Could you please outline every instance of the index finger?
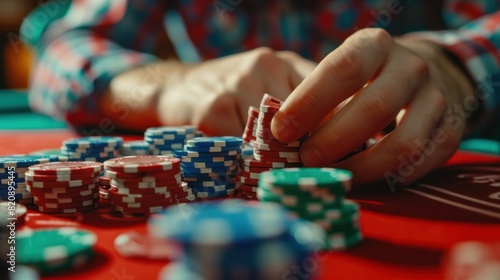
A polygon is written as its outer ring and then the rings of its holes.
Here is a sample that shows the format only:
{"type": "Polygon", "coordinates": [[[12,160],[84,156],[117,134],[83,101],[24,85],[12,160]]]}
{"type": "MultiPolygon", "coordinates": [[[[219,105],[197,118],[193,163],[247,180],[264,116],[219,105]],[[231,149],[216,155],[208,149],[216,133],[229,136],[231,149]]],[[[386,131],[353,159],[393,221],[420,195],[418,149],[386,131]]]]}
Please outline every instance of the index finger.
{"type": "Polygon", "coordinates": [[[291,93],[272,120],[272,130],[275,137],[282,142],[288,143],[296,140],[310,131],[334,108],[343,101],[363,87],[368,80],[377,72],[386,59],[390,47],[393,42],[391,36],[385,31],[381,29],[369,28],[356,32],[339,47],[328,55],[298,87],[291,93]]]}

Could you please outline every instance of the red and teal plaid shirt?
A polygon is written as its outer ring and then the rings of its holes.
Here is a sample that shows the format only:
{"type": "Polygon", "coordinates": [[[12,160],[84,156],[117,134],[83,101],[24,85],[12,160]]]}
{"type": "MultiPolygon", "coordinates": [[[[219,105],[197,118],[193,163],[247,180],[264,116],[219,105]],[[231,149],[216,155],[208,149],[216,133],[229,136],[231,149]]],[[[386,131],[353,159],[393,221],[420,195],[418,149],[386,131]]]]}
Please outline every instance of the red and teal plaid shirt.
{"type": "Polygon", "coordinates": [[[36,49],[37,57],[33,66],[30,84],[30,102],[33,108],[64,120],[76,126],[97,125],[102,118],[97,105],[101,96],[114,76],[129,69],[161,59],[162,46],[166,46],[164,38],[168,35],[179,58],[186,62],[197,62],[249,50],[261,46],[267,46],[279,50],[292,50],[309,59],[319,61],[356,30],[366,27],[382,27],[395,36],[408,34],[432,40],[440,44],[458,57],[476,82],[478,93],[484,101],[484,118],[478,132],[497,131],[500,114],[500,1],[488,0],[356,0],[352,1],[342,0],[301,1],[295,0],[268,1],[264,0],[88,0],[56,0],[41,6],[26,18],[21,28],[21,38],[36,49]]]}

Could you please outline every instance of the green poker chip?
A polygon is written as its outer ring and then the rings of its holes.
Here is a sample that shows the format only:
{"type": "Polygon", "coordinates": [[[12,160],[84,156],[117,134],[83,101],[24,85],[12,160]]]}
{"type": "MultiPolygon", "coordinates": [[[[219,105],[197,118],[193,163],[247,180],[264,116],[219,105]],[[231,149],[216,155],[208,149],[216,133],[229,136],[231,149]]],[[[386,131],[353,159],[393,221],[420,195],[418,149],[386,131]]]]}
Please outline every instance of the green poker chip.
{"type": "Polygon", "coordinates": [[[19,263],[33,267],[43,274],[47,274],[67,269],[78,267],[88,262],[93,255],[93,248],[97,241],[96,235],[92,232],[75,228],[58,228],[56,229],[30,230],[25,230],[19,231],[16,237],[17,253],[19,263]]]}
{"type": "Polygon", "coordinates": [[[332,193],[339,195],[344,195],[351,187],[352,173],[346,170],[330,168],[287,168],[283,169],[276,169],[260,173],[259,180],[259,186],[267,186],[271,188],[280,189],[282,192],[292,194],[300,194],[306,192],[320,192],[321,189],[325,189],[332,193]]]}
{"type": "Polygon", "coordinates": [[[339,195],[324,193],[320,195],[312,195],[308,193],[298,194],[292,194],[284,193],[274,188],[267,186],[261,186],[257,189],[261,192],[262,199],[281,203],[286,207],[296,207],[302,205],[305,203],[319,203],[325,206],[334,207],[341,206],[344,199],[344,195],[339,195]]]}

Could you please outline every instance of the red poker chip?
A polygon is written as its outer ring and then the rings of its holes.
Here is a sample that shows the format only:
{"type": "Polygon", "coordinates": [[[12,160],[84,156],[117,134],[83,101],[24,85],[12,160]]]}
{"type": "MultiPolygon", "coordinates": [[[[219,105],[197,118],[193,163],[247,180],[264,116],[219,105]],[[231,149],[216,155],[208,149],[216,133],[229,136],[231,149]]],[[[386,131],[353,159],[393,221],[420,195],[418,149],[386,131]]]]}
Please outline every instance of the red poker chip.
{"type": "Polygon", "coordinates": [[[154,180],[162,178],[169,178],[173,177],[177,175],[181,172],[180,165],[175,167],[171,170],[151,172],[129,173],[107,170],[106,172],[107,176],[111,179],[127,179],[141,181],[150,180],[154,180]]]}
{"type": "Polygon", "coordinates": [[[108,195],[110,199],[114,202],[121,203],[134,203],[144,201],[148,201],[163,200],[167,198],[172,198],[174,194],[168,193],[162,194],[140,195],[135,194],[133,195],[127,195],[118,193],[115,191],[108,191],[108,195]]]}
{"type": "Polygon", "coordinates": [[[90,211],[99,208],[100,204],[99,202],[89,206],[73,208],[49,208],[41,206],[38,206],[38,209],[40,212],[54,214],[70,214],[84,212],[90,211]]]}
{"type": "Polygon", "coordinates": [[[181,181],[180,177],[179,179],[170,180],[166,181],[146,182],[139,182],[123,180],[112,180],[111,185],[121,188],[132,188],[134,189],[139,188],[137,189],[146,188],[153,188],[162,187],[173,188],[178,187],[181,182],[181,181]]]}
{"type": "Polygon", "coordinates": [[[258,118],[259,110],[257,107],[251,106],[250,106],[248,110],[248,115],[250,116],[254,116],[252,117],[258,118]]]}
{"type": "Polygon", "coordinates": [[[113,201],[112,199],[112,203],[116,206],[130,208],[141,208],[143,209],[149,207],[161,206],[164,207],[171,205],[174,203],[174,198],[170,197],[169,197],[167,198],[166,198],[154,200],[148,201],[150,200],[143,200],[138,202],[126,203],[128,202],[113,201]]]}
{"type": "Polygon", "coordinates": [[[240,190],[243,191],[247,192],[256,193],[258,187],[251,185],[242,184],[240,187],[240,190]]]}
{"type": "Polygon", "coordinates": [[[280,100],[267,94],[266,93],[263,97],[262,101],[261,101],[259,110],[260,112],[271,113],[275,113],[280,110],[279,109],[283,103],[284,102],[280,100]]]}
{"type": "Polygon", "coordinates": [[[99,184],[102,186],[110,186],[111,184],[111,178],[110,178],[107,176],[100,176],[99,179],[99,184]]]}
{"type": "Polygon", "coordinates": [[[57,175],[45,175],[33,174],[32,170],[27,172],[25,174],[25,179],[27,180],[41,182],[59,182],[63,181],[82,180],[87,180],[92,179],[99,176],[99,173],[79,173],[75,174],[57,175]]]}
{"type": "Polygon", "coordinates": [[[53,192],[47,193],[42,192],[40,193],[36,193],[32,195],[35,196],[39,198],[40,199],[59,199],[72,198],[90,196],[98,192],[99,190],[98,188],[94,187],[93,189],[89,189],[77,192],[65,193],[51,193],[53,192]]]}
{"type": "Polygon", "coordinates": [[[264,117],[259,118],[256,123],[256,125],[260,125],[266,127],[271,127],[272,119],[272,117],[264,116],[266,117],[262,116],[264,117]]]}
{"type": "Polygon", "coordinates": [[[267,151],[258,149],[254,149],[254,157],[255,155],[255,154],[268,157],[273,157],[291,159],[295,159],[300,160],[300,154],[298,151],[294,152],[287,152],[271,151],[267,151]]]}
{"type": "Polygon", "coordinates": [[[271,145],[275,146],[292,147],[300,147],[301,143],[300,141],[296,141],[289,143],[284,143],[279,141],[275,139],[269,139],[260,137],[256,137],[256,143],[263,144],[271,145]]]}
{"type": "Polygon", "coordinates": [[[299,152],[300,148],[301,147],[292,147],[276,145],[263,144],[255,142],[251,145],[256,149],[268,151],[288,152],[299,152]]]}
{"type": "Polygon", "coordinates": [[[168,156],[146,155],[141,156],[129,156],[112,159],[105,161],[104,164],[105,169],[109,170],[122,172],[127,173],[156,172],[160,171],[173,170],[180,170],[180,159],[174,157],[168,156]]]}
{"type": "Polygon", "coordinates": [[[98,189],[99,186],[98,183],[94,183],[82,186],[67,188],[69,187],[48,188],[33,188],[30,184],[32,183],[27,183],[27,190],[34,195],[45,194],[50,194],[48,193],[57,194],[75,194],[84,191],[98,189]]]}
{"type": "Polygon", "coordinates": [[[257,160],[264,162],[273,162],[292,163],[301,163],[301,161],[300,159],[288,158],[280,158],[274,157],[262,156],[258,154],[254,154],[254,158],[257,160]]]}
{"type": "Polygon", "coordinates": [[[124,214],[153,214],[161,212],[167,207],[171,205],[167,205],[165,206],[156,206],[148,207],[136,208],[121,206],[115,206],[115,210],[124,214]]]}
{"type": "Polygon", "coordinates": [[[255,173],[244,171],[243,170],[240,174],[240,176],[251,179],[258,180],[259,178],[260,173],[255,173]]]}
{"type": "Polygon", "coordinates": [[[68,203],[54,203],[42,201],[35,201],[35,205],[40,206],[46,208],[55,209],[80,208],[85,207],[92,206],[96,203],[98,203],[100,198],[97,195],[97,198],[89,199],[91,200],[80,201],[68,203]]]}
{"type": "Polygon", "coordinates": [[[259,137],[265,139],[273,140],[278,141],[271,132],[264,132],[260,130],[256,130],[256,137],[259,137]]]}
{"type": "Polygon", "coordinates": [[[127,194],[131,195],[136,194],[163,194],[168,193],[172,194],[172,189],[168,189],[165,187],[155,188],[139,189],[119,188],[113,185],[110,191],[114,190],[118,193],[123,194],[127,194]]]}
{"type": "Polygon", "coordinates": [[[270,168],[253,167],[246,166],[243,166],[243,170],[242,171],[253,173],[260,173],[264,172],[269,171],[272,169],[270,168]]]}
{"type": "Polygon", "coordinates": [[[92,193],[92,194],[84,196],[80,196],[65,198],[48,198],[41,196],[34,196],[34,200],[35,204],[39,205],[39,203],[58,203],[63,204],[79,202],[91,200],[95,199],[99,197],[99,193],[100,192],[96,191],[92,193]]]}
{"type": "Polygon", "coordinates": [[[151,177],[131,178],[122,179],[120,178],[116,179],[112,178],[111,183],[114,181],[124,182],[124,181],[128,182],[141,183],[152,183],[169,181],[170,182],[180,182],[182,178],[181,174],[180,172],[173,175],[163,176],[151,177]]]}
{"type": "Polygon", "coordinates": [[[41,181],[37,181],[25,180],[25,181],[28,186],[29,184],[32,189],[35,188],[41,188],[45,189],[49,188],[70,188],[79,187],[83,186],[97,183],[99,180],[98,176],[93,178],[79,180],[63,181],[51,182],[41,181]]]}
{"type": "Polygon", "coordinates": [[[109,194],[108,190],[104,189],[100,189],[99,192],[99,196],[101,200],[109,200],[110,198],[109,199],[109,194]]]}
{"type": "Polygon", "coordinates": [[[240,182],[247,185],[251,185],[258,186],[258,181],[260,180],[256,179],[253,179],[242,176],[239,177],[239,182],[240,182]]]}
{"type": "Polygon", "coordinates": [[[175,193],[175,198],[178,199],[184,198],[189,196],[193,195],[193,193],[191,189],[189,189],[186,191],[175,193]]]}
{"type": "Polygon", "coordinates": [[[177,199],[177,202],[180,203],[187,203],[192,202],[196,200],[196,196],[194,195],[195,194],[191,195],[187,197],[177,199]]]}
{"type": "Polygon", "coordinates": [[[303,165],[300,163],[296,163],[276,162],[266,162],[260,161],[253,159],[245,159],[243,162],[243,166],[253,167],[262,168],[279,168],[296,167],[300,167],[303,165]]]}
{"type": "Polygon", "coordinates": [[[33,174],[46,175],[70,175],[77,174],[94,173],[98,173],[103,170],[103,164],[98,162],[88,161],[78,161],[74,162],[52,162],[34,165],[30,166],[29,170],[33,172],[33,174]]]}

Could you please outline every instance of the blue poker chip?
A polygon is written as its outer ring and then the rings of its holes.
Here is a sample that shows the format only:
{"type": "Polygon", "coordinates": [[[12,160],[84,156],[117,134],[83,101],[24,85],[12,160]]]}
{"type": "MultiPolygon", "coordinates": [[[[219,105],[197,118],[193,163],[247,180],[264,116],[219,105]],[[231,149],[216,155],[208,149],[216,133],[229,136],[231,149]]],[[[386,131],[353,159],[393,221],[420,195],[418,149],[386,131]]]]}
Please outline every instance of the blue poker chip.
{"type": "Polygon", "coordinates": [[[232,151],[236,151],[241,154],[241,148],[240,146],[236,146],[216,147],[207,147],[191,146],[187,144],[186,146],[185,144],[185,149],[186,151],[190,151],[202,153],[219,153],[232,151]]]}
{"type": "Polygon", "coordinates": [[[122,149],[127,150],[149,150],[149,143],[148,143],[145,141],[140,140],[138,141],[132,141],[124,142],[122,146],[122,149]]]}
{"type": "Polygon", "coordinates": [[[242,148],[242,157],[245,159],[252,159],[254,158],[253,151],[254,153],[254,148],[250,145],[249,144],[245,144],[242,148]]]}
{"type": "Polygon", "coordinates": [[[234,184],[230,185],[222,185],[211,187],[197,187],[190,185],[189,186],[191,187],[192,191],[196,193],[200,192],[215,193],[230,190],[234,190],[236,186],[234,184]]]}
{"type": "Polygon", "coordinates": [[[163,145],[149,144],[150,151],[155,149],[160,150],[180,150],[184,148],[184,144],[182,143],[177,143],[175,144],[167,144],[163,145]]]}
{"type": "Polygon", "coordinates": [[[209,180],[205,181],[196,181],[188,182],[189,187],[217,187],[229,185],[233,185],[236,183],[236,179],[232,180],[226,180],[222,182],[210,181],[209,180]]]}
{"type": "Polygon", "coordinates": [[[212,173],[225,174],[229,174],[231,173],[239,167],[236,166],[226,167],[222,167],[202,168],[192,168],[182,167],[181,170],[184,173],[190,174],[205,173],[212,173]]]}
{"type": "Polygon", "coordinates": [[[17,178],[25,178],[24,172],[18,173],[20,172],[14,172],[10,173],[0,173],[0,179],[17,178]]]}
{"type": "Polygon", "coordinates": [[[187,126],[183,126],[161,127],[155,127],[149,128],[145,131],[145,135],[149,135],[162,136],[171,134],[172,135],[179,135],[194,134],[198,131],[196,126],[186,125],[187,126]]]}
{"type": "Polygon", "coordinates": [[[120,156],[120,153],[118,152],[97,152],[93,153],[63,153],[64,156],[67,156],[71,158],[81,158],[90,157],[107,158],[111,158],[120,156]]]}
{"type": "Polygon", "coordinates": [[[10,181],[11,182],[19,183],[23,183],[25,182],[25,178],[22,178],[14,177],[12,178],[1,178],[0,180],[0,184],[4,185],[8,185],[10,181]]]}
{"type": "Polygon", "coordinates": [[[212,198],[221,197],[225,197],[229,195],[234,194],[235,190],[236,189],[230,189],[228,190],[219,191],[211,192],[198,192],[194,190],[193,191],[195,194],[197,198],[212,198]]]}
{"type": "Polygon", "coordinates": [[[178,158],[182,157],[201,158],[206,158],[223,157],[238,156],[241,154],[241,150],[234,150],[222,152],[202,152],[183,150],[176,150],[174,154],[178,158]]]}
{"type": "Polygon", "coordinates": [[[144,140],[145,143],[159,145],[180,144],[179,143],[185,144],[186,140],[185,138],[180,139],[176,139],[168,140],[170,139],[153,138],[145,137],[144,140]]]}
{"type": "Polygon", "coordinates": [[[95,136],[90,137],[86,137],[70,139],[63,141],[63,146],[69,149],[74,148],[78,148],[111,147],[120,147],[123,142],[123,137],[109,137],[101,136],[103,137],[95,136]]]}
{"type": "Polygon", "coordinates": [[[171,262],[161,270],[158,276],[158,279],[164,280],[168,279],[181,280],[204,280],[205,278],[198,274],[193,271],[184,263],[182,262],[171,262]]]}
{"type": "Polygon", "coordinates": [[[37,164],[49,162],[53,161],[59,157],[55,156],[35,155],[34,155],[14,155],[10,156],[4,156],[0,157],[0,168],[17,167],[28,167],[37,164]]]}
{"type": "Polygon", "coordinates": [[[163,212],[150,218],[148,222],[149,232],[156,237],[174,240],[186,244],[215,245],[231,245],[266,238],[274,238],[285,234],[288,230],[292,222],[291,218],[283,208],[277,205],[269,203],[259,205],[258,207],[248,206],[244,204],[246,202],[235,199],[229,199],[221,202],[194,202],[189,204],[172,206],[168,208],[163,212]],[[192,213],[189,219],[185,219],[184,213],[192,213]],[[192,211],[192,209],[201,209],[204,211],[192,211]]]}
{"type": "Polygon", "coordinates": [[[28,193],[29,194],[17,193],[16,193],[12,196],[8,194],[2,193],[0,191],[0,199],[3,200],[8,200],[13,199],[10,197],[14,197],[17,200],[25,198],[32,198],[32,195],[28,193]]]}
{"type": "Polygon", "coordinates": [[[181,163],[195,163],[199,162],[208,163],[214,163],[228,161],[238,161],[238,163],[240,158],[239,156],[215,157],[202,157],[198,158],[192,157],[176,156],[174,151],[174,156],[179,157],[177,158],[181,159],[181,163]]]}
{"type": "Polygon", "coordinates": [[[186,168],[216,168],[229,167],[233,166],[238,165],[238,161],[237,160],[233,160],[214,162],[183,162],[181,159],[181,167],[186,168]]]}
{"type": "Polygon", "coordinates": [[[229,136],[225,136],[223,137],[199,137],[188,140],[186,144],[189,147],[240,147],[244,143],[243,142],[242,138],[238,137],[229,136]]]}

